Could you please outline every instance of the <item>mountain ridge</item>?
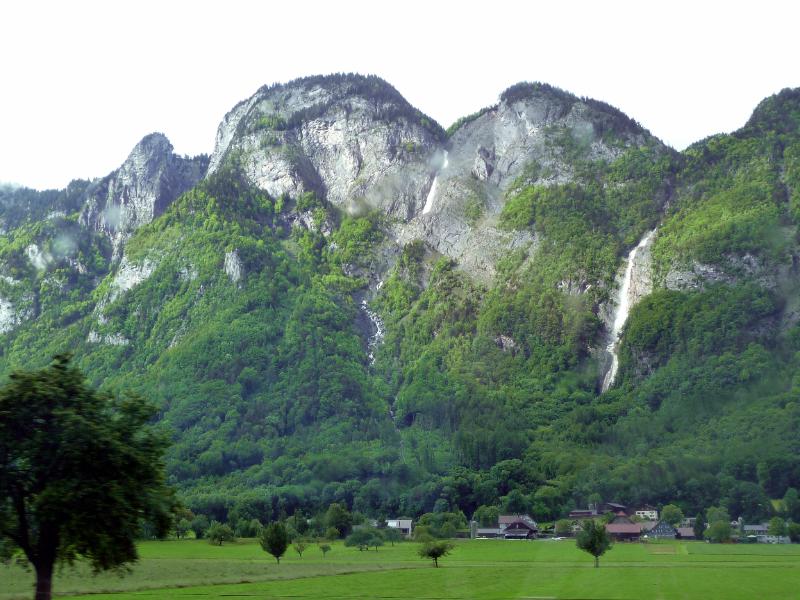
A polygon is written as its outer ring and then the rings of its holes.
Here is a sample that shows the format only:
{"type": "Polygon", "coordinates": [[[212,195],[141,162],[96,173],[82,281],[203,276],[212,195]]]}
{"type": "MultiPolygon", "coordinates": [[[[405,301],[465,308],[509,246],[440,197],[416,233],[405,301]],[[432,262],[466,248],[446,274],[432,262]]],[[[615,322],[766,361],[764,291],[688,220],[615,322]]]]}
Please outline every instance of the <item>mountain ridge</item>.
{"type": "Polygon", "coordinates": [[[235,107],[221,122],[218,148],[211,157],[178,158],[163,135],[146,136],[119,170],[96,182],[75,181],[64,191],[1,190],[3,235],[0,245],[0,373],[36,366],[69,347],[94,384],[140,392],[156,402],[175,439],[168,461],[172,479],[191,508],[220,519],[252,509],[261,520],[338,500],[365,513],[461,510],[520,501],[540,519],[553,518],[596,495],[633,502],[677,502],[689,511],[724,502],[736,514],[768,514],[763,497],[777,498],[800,483],[793,424],[798,424],[793,351],[797,344],[797,231],[800,161],[795,90],[764,101],[739,133],[711,137],[678,154],[614,108],[541,84],[516,84],[496,104],[466,119],[448,135],[379,78],[341,76],[268,86],[235,107]],[[600,394],[627,255],[655,228],[631,269],[632,306],[618,345],[619,369],[614,387],[600,394]],[[773,437],[759,446],[753,427],[763,412],[776,417],[761,429],[773,437]],[[109,227],[108,207],[121,211],[123,222],[109,227]],[[320,82],[332,81],[333,91],[320,92],[320,82]],[[745,491],[759,501],[744,505],[745,491]]]}

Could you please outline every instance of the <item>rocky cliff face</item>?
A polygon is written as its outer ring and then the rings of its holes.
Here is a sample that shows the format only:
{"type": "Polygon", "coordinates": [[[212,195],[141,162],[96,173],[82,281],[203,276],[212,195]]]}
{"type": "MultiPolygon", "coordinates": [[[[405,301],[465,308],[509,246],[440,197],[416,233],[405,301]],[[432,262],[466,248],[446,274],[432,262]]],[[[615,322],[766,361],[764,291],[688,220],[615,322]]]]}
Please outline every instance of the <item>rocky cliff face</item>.
{"type": "Polygon", "coordinates": [[[428,200],[430,211],[423,214],[417,213],[412,221],[395,228],[399,242],[421,237],[437,251],[458,261],[461,266],[482,279],[491,279],[497,260],[511,250],[522,247],[535,248],[536,236],[522,232],[509,233],[497,229],[497,220],[504,206],[507,194],[514,183],[549,185],[574,181],[574,167],[568,155],[571,146],[580,148],[586,159],[613,161],[628,148],[653,140],[649,133],[611,108],[593,101],[586,101],[551,87],[537,84],[520,84],[503,93],[499,104],[483,111],[476,117],[463,123],[452,135],[447,146],[447,166],[439,170],[435,192],[428,200]],[[614,144],[604,140],[604,136],[613,128],[616,135],[614,144]]]}
{"type": "Polygon", "coordinates": [[[252,97],[236,106],[222,121],[217,134],[215,149],[210,161],[209,173],[215,172],[228,160],[237,160],[251,181],[274,197],[282,196],[295,197],[306,191],[311,191],[338,207],[352,212],[367,206],[406,221],[422,208],[422,203],[433,178],[433,161],[440,150],[443,133],[436,124],[413,108],[388,84],[374,77],[342,76],[305,78],[289,84],[263,88],[252,97]]]}
{"type": "Polygon", "coordinates": [[[81,223],[90,228],[103,232],[111,239],[115,258],[120,258],[124,243],[136,229],[149,222],[162,213],[177,196],[194,186],[205,174],[208,160],[204,157],[184,158],[174,155],[172,145],[165,136],[158,132],[144,137],[134,148],[119,169],[95,183],[87,190],[85,204],[80,217],[81,223]]]}
{"type": "Polygon", "coordinates": [[[528,183],[552,184],[572,181],[573,171],[565,144],[580,147],[589,160],[613,160],[628,147],[652,140],[648,133],[613,108],[542,85],[524,84],[505,92],[499,104],[460,126],[448,141],[434,122],[411,107],[391,86],[376,78],[343,76],[308,78],[259,90],[254,96],[236,106],[221,122],[209,168],[212,174],[228,160],[237,160],[251,181],[274,197],[285,195],[293,198],[305,191],[313,191],[336,206],[353,212],[368,206],[396,219],[392,235],[399,245],[421,238],[432,250],[455,259],[460,266],[481,279],[491,279],[497,260],[510,249],[535,246],[535,235],[504,232],[496,227],[510,185],[525,174],[528,183]],[[606,141],[613,129],[615,143],[606,141]]]}

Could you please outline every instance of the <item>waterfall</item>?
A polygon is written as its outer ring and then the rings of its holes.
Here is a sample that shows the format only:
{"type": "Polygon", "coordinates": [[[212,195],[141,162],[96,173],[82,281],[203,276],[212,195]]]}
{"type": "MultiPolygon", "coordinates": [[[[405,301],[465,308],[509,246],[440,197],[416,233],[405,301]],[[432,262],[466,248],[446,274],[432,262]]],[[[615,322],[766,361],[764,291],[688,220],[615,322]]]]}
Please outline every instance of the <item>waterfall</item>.
{"type": "Polygon", "coordinates": [[[642,248],[646,247],[655,233],[655,229],[646,234],[637,245],[629,253],[622,283],[618,293],[613,323],[606,349],[612,358],[611,365],[604,377],[602,387],[603,392],[607,391],[614,382],[619,365],[618,348],[620,335],[627,320],[630,309],[638,299],[637,295],[632,294],[631,285],[634,269],[636,255],[642,248]]]}
{"type": "Polygon", "coordinates": [[[443,162],[440,168],[437,172],[435,176],[428,194],[422,213],[427,214],[432,208],[433,203],[437,187],[439,173],[448,166],[448,154],[447,150],[443,150],[443,162]]]}
{"type": "Polygon", "coordinates": [[[368,341],[368,356],[370,365],[374,364],[375,360],[375,352],[377,347],[383,340],[385,333],[385,329],[384,324],[381,318],[376,312],[371,310],[365,298],[361,303],[361,308],[374,328],[374,332],[368,341]]]}

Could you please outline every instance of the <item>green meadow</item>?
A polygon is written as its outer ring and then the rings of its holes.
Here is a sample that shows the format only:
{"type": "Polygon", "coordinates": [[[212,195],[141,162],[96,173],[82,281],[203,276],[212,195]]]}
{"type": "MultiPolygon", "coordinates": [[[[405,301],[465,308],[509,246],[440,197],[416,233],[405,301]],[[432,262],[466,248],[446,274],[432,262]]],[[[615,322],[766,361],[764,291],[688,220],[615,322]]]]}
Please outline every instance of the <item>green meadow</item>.
{"type": "MultiPolygon", "coordinates": [[[[147,542],[140,545],[141,560],[126,574],[93,574],[82,565],[61,569],[54,586],[55,594],[95,600],[243,597],[247,598],[414,599],[523,599],[546,598],[573,599],[713,599],[800,598],[800,546],[710,545],[699,542],[680,543],[616,544],[601,560],[601,568],[593,569],[591,557],[575,548],[572,541],[460,541],[451,555],[441,560],[439,570],[416,555],[417,543],[404,543],[363,552],[336,543],[325,558],[316,545],[310,545],[301,558],[290,548],[279,566],[253,539],[215,547],[202,540],[147,542]]],[[[0,600],[32,599],[33,575],[16,565],[0,566],[0,600]]]]}

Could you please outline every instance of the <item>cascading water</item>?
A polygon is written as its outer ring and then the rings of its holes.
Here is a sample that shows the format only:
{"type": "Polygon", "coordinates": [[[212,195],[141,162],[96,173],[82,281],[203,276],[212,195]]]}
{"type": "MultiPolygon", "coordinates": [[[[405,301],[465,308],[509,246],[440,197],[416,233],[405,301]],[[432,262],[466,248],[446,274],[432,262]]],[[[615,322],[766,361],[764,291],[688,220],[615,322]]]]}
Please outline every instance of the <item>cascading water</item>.
{"type": "Polygon", "coordinates": [[[437,186],[439,174],[442,170],[446,169],[448,165],[448,154],[447,150],[443,150],[443,162],[433,181],[424,206],[422,213],[427,214],[432,208],[437,186]]]}
{"type": "Polygon", "coordinates": [[[612,358],[611,366],[605,374],[602,386],[602,392],[607,391],[613,385],[617,372],[619,364],[618,351],[619,337],[626,322],[632,304],[631,283],[637,253],[649,243],[656,230],[652,230],[645,235],[636,247],[631,250],[628,256],[623,281],[618,293],[612,328],[606,349],[612,358]]]}
{"type": "MultiPolygon", "coordinates": [[[[369,320],[372,325],[374,332],[368,341],[368,356],[370,365],[374,364],[375,360],[375,353],[377,346],[382,343],[385,333],[385,329],[384,324],[380,316],[375,312],[371,310],[365,298],[361,303],[361,308],[369,320]]],[[[378,285],[382,286],[382,282],[378,285]]]]}

